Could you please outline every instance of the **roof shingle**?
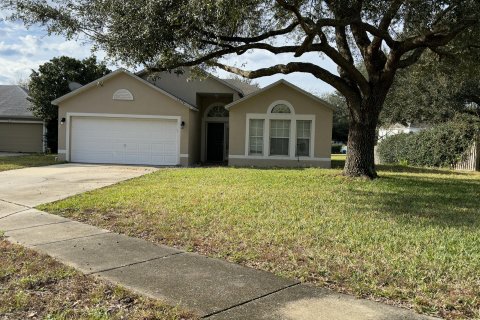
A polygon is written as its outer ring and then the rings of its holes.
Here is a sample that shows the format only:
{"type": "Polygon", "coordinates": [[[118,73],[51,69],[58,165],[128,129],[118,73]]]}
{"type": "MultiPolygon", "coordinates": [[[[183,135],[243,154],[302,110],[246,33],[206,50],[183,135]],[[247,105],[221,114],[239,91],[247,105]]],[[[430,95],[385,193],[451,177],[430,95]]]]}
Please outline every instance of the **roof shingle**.
{"type": "Polygon", "coordinates": [[[26,91],[17,85],[0,85],[0,117],[5,118],[34,118],[33,113],[28,109],[31,107],[31,103],[27,99],[28,95],[26,91]]]}

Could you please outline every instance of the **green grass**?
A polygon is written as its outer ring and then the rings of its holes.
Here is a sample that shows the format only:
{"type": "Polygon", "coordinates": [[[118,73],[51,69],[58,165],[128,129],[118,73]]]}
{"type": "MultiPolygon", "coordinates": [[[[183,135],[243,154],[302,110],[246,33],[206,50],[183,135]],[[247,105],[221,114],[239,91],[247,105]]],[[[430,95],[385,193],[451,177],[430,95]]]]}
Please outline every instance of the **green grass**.
{"type": "Polygon", "coordinates": [[[55,161],[56,155],[33,154],[33,155],[12,156],[8,157],[0,157],[0,172],[3,171],[18,169],[29,167],[45,166],[60,163],[55,161]]]}
{"type": "MultiPolygon", "coordinates": [[[[419,312],[450,318],[480,318],[480,174],[402,167],[380,167],[380,179],[370,181],[343,177],[340,169],[274,169],[216,168],[164,169],[145,176],[40,207],[40,209],[155,242],[176,246],[232,261],[351,294],[412,308],[419,312]]],[[[335,167],[341,166],[341,156],[336,156],[335,167]]]]}
{"type": "Polygon", "coordinates": [[[141,297],[118,286],[112,285],[91,276],[85,276],[49,257],[0,239],[0,313],[2,319],[45,319],[52,320],[81,319],[97,320],[118,319],[156,319],[160,320],[187,319],[194,318],[177,308],[167,306],[155,300],[141,297]]]}

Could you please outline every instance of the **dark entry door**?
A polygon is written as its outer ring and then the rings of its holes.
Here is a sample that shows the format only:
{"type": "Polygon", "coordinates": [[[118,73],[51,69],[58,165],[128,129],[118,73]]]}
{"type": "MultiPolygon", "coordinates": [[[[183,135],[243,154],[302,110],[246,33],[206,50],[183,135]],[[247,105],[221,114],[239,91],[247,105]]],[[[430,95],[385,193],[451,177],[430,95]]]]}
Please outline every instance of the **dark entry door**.
{"type": "Polygon", "coordinates": [[[224,162],[224,155],[225,123],[207,123],[207,162],[224,162]]]}

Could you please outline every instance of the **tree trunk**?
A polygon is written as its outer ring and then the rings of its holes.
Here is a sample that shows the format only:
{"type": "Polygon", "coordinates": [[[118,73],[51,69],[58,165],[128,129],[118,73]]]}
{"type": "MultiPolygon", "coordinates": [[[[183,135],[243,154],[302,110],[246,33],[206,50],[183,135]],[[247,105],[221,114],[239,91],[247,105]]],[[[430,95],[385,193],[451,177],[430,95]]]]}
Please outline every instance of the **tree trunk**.
{"type": "Polygon", "coordinates": [[[350,112],[347,151],[347,159],[343,172],[346,176],[353,177],[363,177],[371,179],[377,178],[377,172],[375,169],[375,162],[374,151],[376,139],[376,132],[379,115],[386,97],[388,90],[380,90],[376,88],[375,95],[364,97],[360,103],[351,103],[348,105],[350,112]]]}
{"type": "Polygon", "coordinates": [[[351,120],[348,137],[347,152],[347,157],[344,169],[344,174],[351,177],[366,177],[370,179],[373,179],[377,177],[374,160],[374,150],[376,130],[376,125],[377,121],[360,122],[351,120]]]}

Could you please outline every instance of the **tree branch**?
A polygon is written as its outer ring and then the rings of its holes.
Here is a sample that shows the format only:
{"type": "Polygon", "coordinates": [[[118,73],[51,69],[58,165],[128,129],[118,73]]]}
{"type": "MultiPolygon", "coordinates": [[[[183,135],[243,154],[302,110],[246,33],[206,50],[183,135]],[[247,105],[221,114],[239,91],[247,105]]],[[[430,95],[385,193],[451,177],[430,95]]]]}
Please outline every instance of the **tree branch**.
{"type": "Polygon", "coordinates": [[[235,67],[226,65],[215,61],[212,61],[207,64],[218,67],[228,72],[236,74],[249,79],[253,79],[266,76],[270,76],[276,74],[288,74],[296,72],[303,72],[312,74],[317,78],[331,85],[345,95],[347,99],[351,99],[351,101],[358,101],[360,98],[356,92],[341,78],[314,64],[302,62],[291,62],[287,64],[279,64],[271,67],[263,68],[252,71],[245,70],[235,67]]]}
{"type": "Polygon", "coordinates": [[[312,27],[314,24],[312,20],[308,18],[303,17],[300,12],[297,6],[291,5],[286,2],[283,0],[276,0],[276,1],[280,6],[289,11],[293,13],[303,29],[309,36],[312,32],[312,27]]]}
{"type": "Polygon", "coordinates": [[[286,34],[292,32],[299,24],[299,22],[294,22],[284,28],[277,30],[272,30],[259,35],[258,36],[248,37],[233,36],[217,35],[211,32],[208,32],[204,30],[199,30],[202,34],[210,38],[218,39],[222,41],[250,43],[262,41],[267,39],[273,37],[286,34]]]}
{"type": "Polygon", "coordinates": [[[410,56],[399,61],[398,66],[398,68],[406,68],[412,65],[418,61],[423,53],[426,49],[426,47],[422,47],[415,49],[410,56]]]}
{"type": "MultiPolygon", "coordinates": [[[[391,24],[393,19],[398,11],[405,1],[406,0],[395,0],[391,2],[391,3],[385,14],[381,20],[378,27],[378,31],[388,34],[388,38],[392,39],[388,33],[388,29],[391,24]]],[[[380,47],[382,41],[385,37],[380,36],[376,34],[372,41],[371,46],[371,50],[377,51],[380,47]]]]}
{"type": "Polygon", "coordinates": [[[400,43],[399,50],[402,54],[420,47],[437,47],[446,45],[460,33],[466,29],[474,25],[479,23],[478,19],[472,18],[468,18],[464,20],[464,23],[449,31],[441,30],[431,30],[421,35],[416,36],[408,38],[400,43]]]}

